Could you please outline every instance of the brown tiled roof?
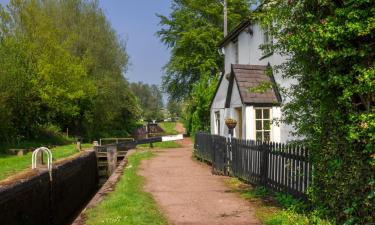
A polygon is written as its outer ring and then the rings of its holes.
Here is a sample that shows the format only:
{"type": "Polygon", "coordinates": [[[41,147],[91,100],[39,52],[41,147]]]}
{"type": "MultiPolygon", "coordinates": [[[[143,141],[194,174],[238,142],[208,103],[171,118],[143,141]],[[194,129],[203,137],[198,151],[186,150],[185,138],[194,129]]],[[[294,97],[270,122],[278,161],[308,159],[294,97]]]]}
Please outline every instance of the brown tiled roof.
{"type": "Polygon", "coordinates": [[[266,72],[267,66],[255,65],[250,65],[232,64],[232,77],[234,74],[234,79],[237,83],[243,104],[277,104],[281,103],[281,99],[276,87],[275,82],[272,76],[267,75],[266,72]],[[261,83],[270,82],[273,84],[273,88],[267,90],[263,92],[251,92],[249,89],[258,87],[261,83]]]}

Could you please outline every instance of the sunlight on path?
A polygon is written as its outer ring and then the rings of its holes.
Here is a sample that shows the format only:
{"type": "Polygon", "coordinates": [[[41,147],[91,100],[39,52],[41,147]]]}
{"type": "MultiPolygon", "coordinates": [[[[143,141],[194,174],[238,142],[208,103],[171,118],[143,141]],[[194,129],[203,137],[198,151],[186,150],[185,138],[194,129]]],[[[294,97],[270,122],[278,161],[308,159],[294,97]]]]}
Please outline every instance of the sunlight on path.
{"type": "MultiPolygon", "coordinates": [[[[170,224],[203,224],[207,225],[214,224],[234,224],[238,225],[243,224],[261,224],[255,217],[255,210],[249,203],[241,199],[236,193],[231,193],[229,188],[223,182],[224,177],[216,176],[212,176],[210,167],[195,161],[192,158],[192,148],[185,145],[185,148],[174,149],[170,149],[158,152],[156,157],[142,163],[139,173],[146,178],[145,191],[150,192],[168,219],[170,224]]],[[[191,146],[191,142],[187,138],[184,142],[191,146]]]]}

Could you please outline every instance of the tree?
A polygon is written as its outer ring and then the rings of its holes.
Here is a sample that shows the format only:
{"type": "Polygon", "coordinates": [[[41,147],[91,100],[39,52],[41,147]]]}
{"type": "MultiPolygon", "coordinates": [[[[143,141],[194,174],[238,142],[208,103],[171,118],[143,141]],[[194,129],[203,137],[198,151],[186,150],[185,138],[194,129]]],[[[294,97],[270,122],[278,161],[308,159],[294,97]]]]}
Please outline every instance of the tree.
{"type": "Polygon", "coordinates": [[[163,97],[161,92],[159,88],[155,85],[144,84],[141,82],[137,82],[139,83],[131,83],[130,86],[131,89],[137,98],[139,103],[142,110],[142,118],[148,121],[155,120],[159,120],[163,119],[162,106],[163,108],[163,97]]]}
{"type": "MultiPolygon", "coordinates": [[[[161,15],[158,15],[160,19],[160,23],[163,27],[157,34],[163,43],[167,45],[171,50],[171,58],[164,68],[166,73],[163,77],[163,88],[170,94],[172,98],[182,98],[188,96],[191,92],[192,86],[199,81],[202,76],[208,72],[212,75],[216,75],[221,71],[223,64],[223,58],[219,54],[216,46],[223,37],[223,7],[218,0],[195,1],[174,0],[172,3],[172,12],[169,17],[161,15]]],[[[246,0],[230,0],[228,3],[228,20],[229,28],[232,28],[249,15],[250,2],[246,0]]]]}
{"type": "Polygon", "coordinates": [[[108,135],[127,135],[135,125],[139,114],[139,110],[134,95],[130,92],[127,81],[123,76],[128,64],[128,55],[126,54],[125,43],[118,38],[99,7],[97,1],[69,0],[64,1],[52,0],[45,1],[31,0],[11,0],[6,9],[0,5],[0,99],[2,112],[0,118],[4,129],[0,130],[0,137],[4,140],[12,141],[15,137],[28,139],[36,138],[45,127],[50,124],[61,129],[69,128],[74,134],[81,135],[91,138],[108,135]]]}
{"type": "Polygon", "coordinates": [[[297,134],[304,136],[309,149],[314,167],[313,185],[310,196],[313,203],[325,215],[332,217],[339,224],[374,224],[375,198],[374,186],[375,182],[375,61],[375,2],[358,0],[348,1],[335,0],[319,1],[315,0],[297,1],[289,1],[275,0],[264,3],[260,16],[268,26],[272,23],[272,33],[277,41],[274,46],[270,46],[273,50],[289,56],[289,60],[281,67],[286,77],[293,78],[299,81],[288,91],[293,100],[285,106],[286,121],[295,125],[297,134]]]}
{"type": "Polygon", "coordinates": [[[173,99],[169,99],[167,104],[167,108],[169,113],[171,117],[180,117],[182,114],[182,106],[181,102],[179,102],[173,99]]]}
{"type": "MultiPolygon", "coordinates": [[[[171,98],[176,100],[186,99],[188,102],[203,106],[204,112],[195,112],[195,110],[199,109],[194,106],[189,107],[185,115],[187,123],[192,123],[191,119],[194,113],[197,117],[204,116],[194,120],[197,124],[187,124],[189,134],[200,128],[207,130],[209,125],[205,120],[209,115],[209,102],[205,99],[213,96],[211,92],[203,99],[197,98],[193,99],[193,96],[203,96],[206,90],[202,88],[194,88],[202,84],[211,85],[216,85],[216,82],[206,82],[210,80],[216,80],[223,68],[223,58],[218,52],[217,45],[223,37],[223,7],[218,0],[207,0],[203,1],[197,0],[188,1],[184,0],[174,0],[172,3],[172,13],[168,16],[158,15],[160,19],[160,23],[162,27],[157,34],[163,43],[171,49],[171,56],[169,61],[164,68],[165,74],[163,77],[163,88],[169,94],[171,98]],[[203,93],[192,93],[195,91],[203,91],[203,93]]],[[[250,3],[253,1],[245,0],[228,0],[228,24],[230,29],[237,25],[244,19],[248,17],[250,12],[250,3]]],[[[207,87],[209,91],[213,87],[207,87]]]]}

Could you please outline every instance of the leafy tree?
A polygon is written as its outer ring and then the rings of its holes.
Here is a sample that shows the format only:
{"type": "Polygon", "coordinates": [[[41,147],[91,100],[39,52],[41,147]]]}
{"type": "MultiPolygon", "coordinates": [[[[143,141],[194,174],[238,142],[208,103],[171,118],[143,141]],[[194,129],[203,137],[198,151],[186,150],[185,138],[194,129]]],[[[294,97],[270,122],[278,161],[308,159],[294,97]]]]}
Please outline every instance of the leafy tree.
{"type": "Polygon", "coordinates": [[[209,131],[210,123],[210,105],[215,93],[216,87],[218,84],[218,78],[206,75],[206,76],[202,77],[200,81],[194,85],[192,93],[187,103],[186,109],[185,110],[189,113],[186,113],[184,123],[185,128],[192,133],[199,131],[209,131]]]}
{"type": "Polygon", "coordinates": [[[285,106],[286,121],[296,125],[297,133],[304,136],[309,148],[314,168],[313,186],[311,192],[311,200],[317,208],[321,209],[324,214],[334,218],[338,224],[374,224],[375,194],[374,190],[375,180],[375,74],[375,2],[359,0],[347,1],[335,0],[317,1],[319,0],[293,1],[274,0],[264,3],[260,18],[264,19],[265,24],[273,24],[273,35],[278,41],[272,48],[276,51],[289,56],[289,60],[281,67],[286,77],[293,78],[299,82],[289,90],[293,100],[285,106]]]}
{"type": "Polygon", "coordinates": [[[141,82],[137,82],[139,83],[131,83],[130,86],[131,89],[137,98],[139,102],[140,106],[142,110],[142,118],[148,121],[155,120],[159,120],[163,119],[162,106],[163,108],[163,97],[161,92],[157,86],[155,85],[144,84],[141,82]]]}
{"type": "Polygon", "coordinates": [[[171,117],[180,117],[182,114],[182,103],[177,101],[173,99],[169,99],[169,100],[167,104],[167,108],[169,113],[171,117]]]}
{"type": "Polygon", "coordinates": [[[69,128],[74,134],[86,136],[90,138],[108,135],[125,135],[131,132],[139,116],[139,110],[135,97],[130,91],[127,81],[123,76],[128,64],[128,55],[126,54],[125,43],[118,38],[99,7],[97,1],[69,0],[64,1],[52,0],[45,1],[31,0],[11,0],[7,8],[0,6],[0,80],[1,124],[0,137],[5,141],[12,141],[15,137],[28,139],[37,137],[43,127],[47,127],[51,124],[62,129],[69,128]]]}
{"type": "MultiPolygon", "coordinates": [[[[163,85],[166,91],[170,94],[172,98],[180,98],[188,96],[191,92],[192,86],[201,79],[202,74],[209,72],[214,75],[220,72],[223,65],[223,59],[219,54],[216,47],[218,43],[223,37],[223,7],[218,0],[209,0],[201,1],[195,0],[191,1],[179,0],[172,1],[172,12],[169,17],[161,15],[158,15],[160,19],[160,23],[163,27],[157,33],[163,43],[167,45],[171,50],[171,57],[169,61],[165,66],[165,75],[163,78],[163,85]]],[[[246,0],[228,0],[228,20],[229,28],[233,28],[236,25],[249,14],[250,3],[246,0]]]]}
{"type": "MultiPolygon", "coordinates": [[[[209,80],[216,80],[218,75],[223,67],[223,57],[217,52],[217,45],[223,37],[223,7],[218,0],[194,0],[190,1],[182,0],[174,0],[172,3],[172,13],[168,16],[158,15],[160,19],[160,23],[162,27],[157,34],[163,43],[167,45],[171,50],[171,56],[169,62],[164,66],[165,74],[163,77],[163,89],[175,100],[182,99],[186,99],[195,106],[188,107],[185,117],[191,122],[197,123],[186,125],[189,127],[188,132],[194,132],[199,128],[207,130],[209,125],[205,120],[209,114],[209,101],[197,98],[193,100],[193,96],[203,96],[206,90],[202,88],[193,88],[197,85],[205,83],[208,85],[216,85],[216,82],[206,82],[209,80]],[[195,112],[197,105],[204,106],[198,110],[205,109],[204,117],[198,118],[203,112],[195,112]],[[203,93],[192,93],[195,91],[203,91],[203,93]],[[196,118],[192,120],[194,113],[196,118]]],[[[228,0],[228,20],[229,30],[238,24],[245,18],[249,16],[251,0],[228,0]]],[[[209,91],[212,87],[207,88],[209,91]]]]}

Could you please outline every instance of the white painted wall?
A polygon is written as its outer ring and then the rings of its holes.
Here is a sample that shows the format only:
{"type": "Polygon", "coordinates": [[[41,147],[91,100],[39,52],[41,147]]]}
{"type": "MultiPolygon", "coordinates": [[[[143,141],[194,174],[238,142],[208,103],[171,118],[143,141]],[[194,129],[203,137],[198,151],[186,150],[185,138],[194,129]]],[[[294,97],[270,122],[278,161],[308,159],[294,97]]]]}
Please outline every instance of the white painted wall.
{"type": "Polygon", "coordinates": [[[231,100],[230,105],[231,108],[240,107],[242,107],[242,103],[240,94],[239,89],[239,88],[236,81],[234,81],[232,92],[231,100]]]}
{"type": "Polygon", "coordinates": [[[238,132],[236,131],[238,128],[234,130],[234,137],[244,139],[245,137],[244,135],[245,131],[244,126],[244,121],[246,121],[244,115],[244,111],[242,102],[239,90],[239,88],[236,81],[234,80],[230,105],[230,118],[232,118],[238,121],[239,121],[238,115],[236,109],[237,108],[241,108],[242,110],[242,136],[240,137],[238,132]]]}
{"type": "MultiPolygon", "coordinates": [[[[224,66],[225,66],[224,70],[224,74],[229,74],[231,71],[231,65],[235,63],[235,50],[234,52],[235,44],[234,46],[233,42],[229,42],[224,48],[225,55],[224,58],[224,66]]],[[[241,49],[241,47],[238,48],[241,49]]]]}
{"type": "Polygon", "coordinates": [[[248,32],[244,31],[240,33],[238,37],[239,55],[239,61],[238,59],[239,64],[249,64],[250,56],[250,51],[248,47],[249,47],[251,39],[251,35],[248,32]]]}
{"type": "Polygon", "coordinates": [[[211,118],[210,124],[211,130],[211,134],[215,134],[216,127],[215,120],[215,112],[219,112],[220,114],[220,135],[224,135],[229,132],[226,129],[225,125],[224,120],[226,117],[227,110],[225,108],[225,104],[228,86],[229,86],[229,82],[224,76],[221,80],[221,82],[213,101],[213,102],[211,106],[210,120],[211,118]]]}
{"type": "Polygon", "coordinates": [[[212,109],[224,109],[225,105],[226,98],[228,86],[229,86],[229,82],[224,76],[221,80],[221,83],[218,85],[220,85],[214,98],[213,102],[211,106],[212,109]]]}

